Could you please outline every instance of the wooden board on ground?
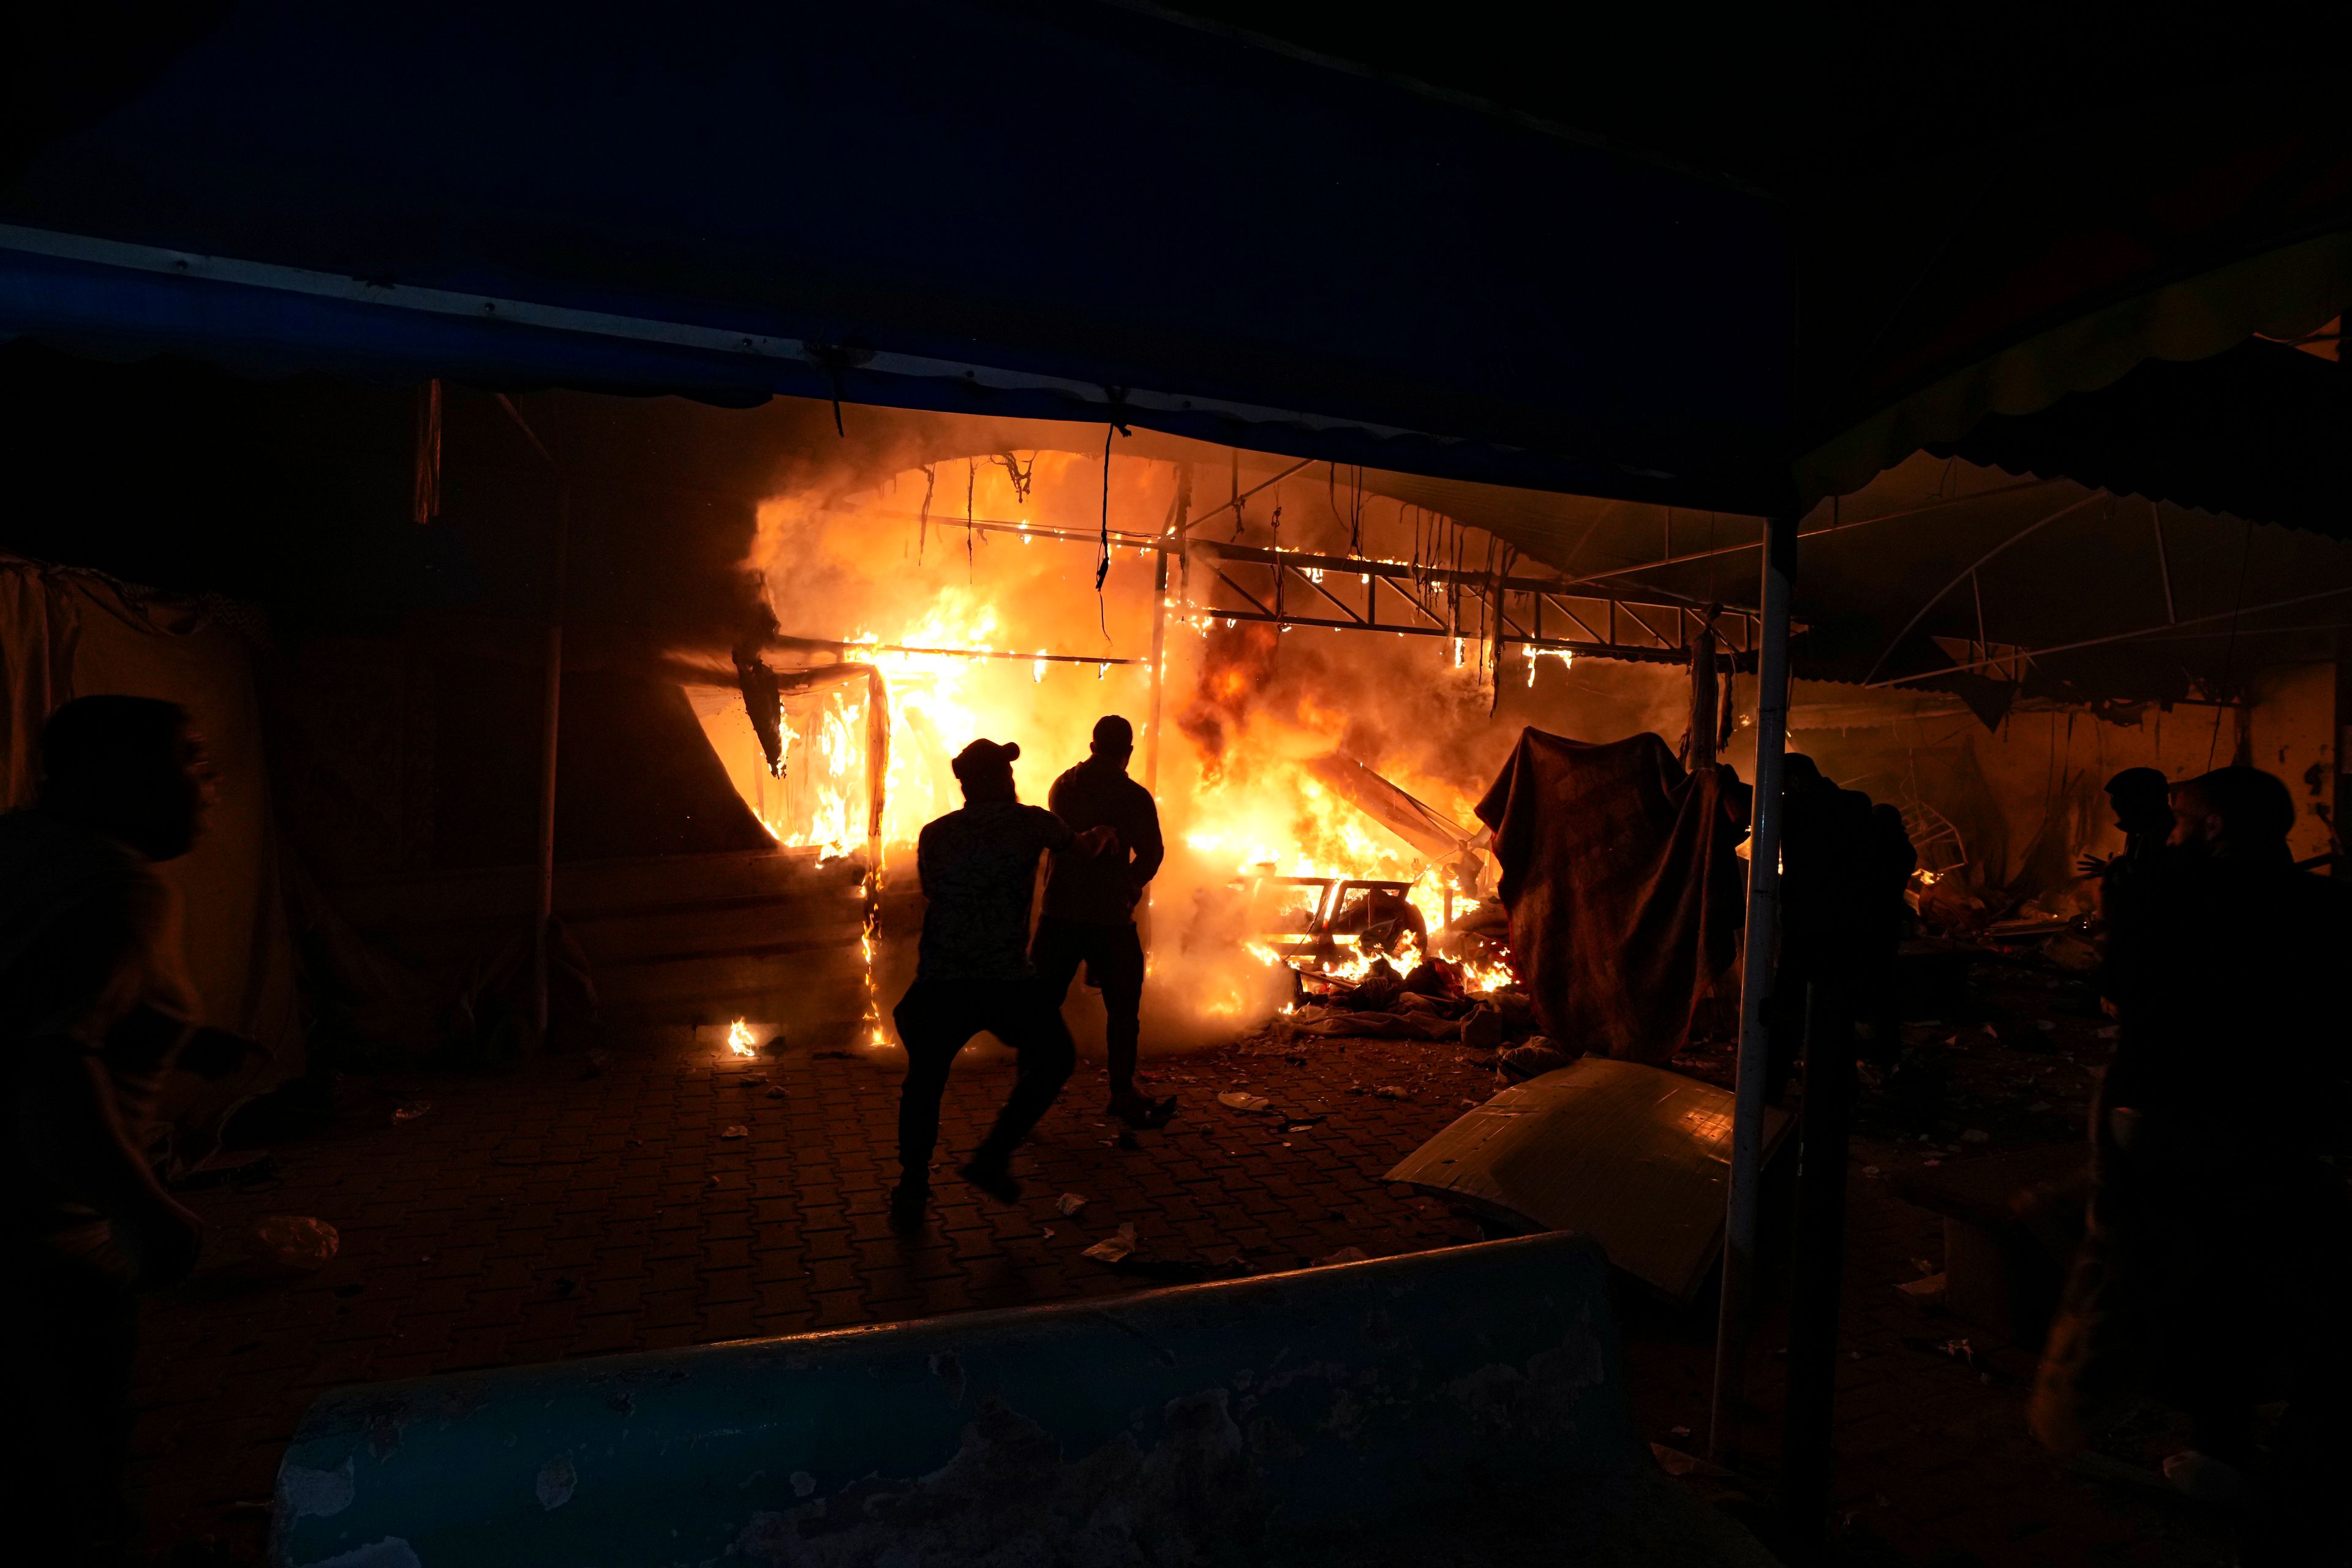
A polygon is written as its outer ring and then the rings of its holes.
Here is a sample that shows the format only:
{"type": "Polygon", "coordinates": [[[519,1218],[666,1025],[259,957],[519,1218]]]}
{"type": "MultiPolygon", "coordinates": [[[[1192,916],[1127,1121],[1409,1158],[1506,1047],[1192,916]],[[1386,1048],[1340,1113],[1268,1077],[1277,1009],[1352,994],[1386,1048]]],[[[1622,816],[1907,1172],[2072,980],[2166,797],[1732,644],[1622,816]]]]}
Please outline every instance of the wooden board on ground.
{"type": "MultiPolygon", "coordinates": [[[[1510,1089],[1458,1119],[1389,1172],[1386,1179],[1538,1228],[1580,1232],[1599,1241],[1616,1268],[1678,1301],[1689,1301],[1722,1245],[1734,1098],[1724,1089],[1667,1070],[1625,1061],[1587,1058],[1510,1089]]],[[[1768,1160],[1791,1124],[1788,1113],[1768,1108],[1765,1130],[1768,1160]]]]}

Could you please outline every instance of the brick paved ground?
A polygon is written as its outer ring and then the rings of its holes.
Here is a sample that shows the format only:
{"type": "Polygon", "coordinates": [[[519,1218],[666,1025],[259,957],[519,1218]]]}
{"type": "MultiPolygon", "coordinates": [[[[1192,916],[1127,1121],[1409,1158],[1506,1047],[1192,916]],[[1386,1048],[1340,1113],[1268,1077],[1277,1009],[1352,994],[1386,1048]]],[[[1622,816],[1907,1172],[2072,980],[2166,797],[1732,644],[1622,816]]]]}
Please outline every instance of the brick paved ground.
{"type": "MultiPolygon", "coordinates": [[[[218,1263],[150,1305],[142,1355],[140,1445],[156,1538],[257,1539],[280,1448],[310,1399],[338,1384],[1123,1292],[1150,1286],[1079,1255],[1123,1222],[1135,1225],[1149,1255],[1287,1269],[1351,1245],[1379,1256],[1475,1238],[1435,1203],[1392,1194],[1379,1174],[1491,1088],[1491,1072],[1457,1051],[1379,1042],[1320,1046],[1315,1062],[1247,1046],[1162,1065],[1160,1083],[1186,1101],[1178,1121],[1122,1150],[1099,1113],[1100,1071],[1076,1081],[1019,1164],[1030,1188],[1019,1208],[1003,1209],[947,1175],[928,1236],[903,1242],[885,1227],[882,1193],[894,1172],[895,1075],[879,1062],[829,1053],[737,1066],[680,1030],[619,1042],[601,1077],[583,1078],[578,1058],[541,1059],[500,1078],[412,1077],[356,1082],[333,1131],[277,1150],[283,1180],[268,1191],[194,1194],[223,1244],[266,1215],[318,1215],[341,1231],[341,1253],[325,1269],[290,1283],[255,1284],[218,1263]],[[1230,1088],[1266,1094],[1286,1119],[1321,1118],[1288,1133],[1275,1114],[1228,1111],[1213,1096],[1230,1088]],[[1074,1219],[1055,1212],[1066,1191],[1090,1200],[1074,1219]],[[395,1108],[422,1100],[429,1111],[395,1123],[395,1108]]],[[[970,1054],[961,1062],[945,1107],[944,1150],[974,1143],[1011,1080],[1007,1064],[970,1054]]]]}
{"type": "MultiPolygon", "coordinates": [[[[1380,1041],[1245,1044],[1160,1065],[1160,1088],[1184,1097],[1184,1115],[1125,1149],[1096,1110],[1101,1078],[1083,1074],[1022,1163],[1030,1192],[1009,1211],[944,1178],[930,1235],[901,1242],[882,1224],[896,1079],[879,1062],[828,1054],[736,1066],[680,1031],[619,1040],[602,1075],[583,1078],[578,1058],[545,1058],[498,1078],[431,1075],[351,1081],[333,1129],[277,1150],[281,1176],[268,1190],[196,1194],[221,1239],[271,1214],[319,1215],[341,1229],[341,1253],[322,1271],[289,1282],[257,1283],[219,1262],[150,1305],[142,1362],[139,1447],[159,1543],[215,1535],[236,1554],[257,1551],[279,1449],[310,1400],[331,1385],[1128,1291],[1150,1285],[1079,1256],[1091,1242],[1133,1223],[1151,1256],[1285,1269],[1353,1245],[1377,1256],[1475,1239],[1468,1223],[1378,1179],[1392,1162],[1492,1089],[1491,1072],[1457,1048],[1380,1041]],[[1279,1115],[1225,1110],[1213,1096],[1232,1088],[1270,1096],[1279,1115]],[[1065,1191],[1090,1199],[1075,1219],[1055,1212],[1065,1191]],[[395,1123],[394,1107],[428,1099],[429,1111],[395,1123]]],[[[1877,1140],[1856,1149],[1839,1488],[1853,1561],[1909,1563],[2205,1564],[2223,1561],[2211,1525],[2159,1495],[2073,1477],[2033,1449],[2021,1430],[2022,1359],[1976,1336],[1993,1379],[1904,1342],[1961,1331],[1925,1318],[1890,1286],[1941,1250],[1937,1223],[1859,1172],[1919,1156],[1877,1140]]],[[[1628,1300],[1627,1352],[1637,1418],[1657,1442],[1691,1446],[1675,1428],[1704,1429],[1709,1345],[1704,1310],[1681,1314],[1628,1300]]],[[[946,1148],[970,1147],[1007,1085],[1006,1065],[967,1057],[948,1098],[946,1148]]],[[[1777,1326],[1763,1329],[1744,1439],[1759,1470],[1769,1470],[1777,1326]]]]}

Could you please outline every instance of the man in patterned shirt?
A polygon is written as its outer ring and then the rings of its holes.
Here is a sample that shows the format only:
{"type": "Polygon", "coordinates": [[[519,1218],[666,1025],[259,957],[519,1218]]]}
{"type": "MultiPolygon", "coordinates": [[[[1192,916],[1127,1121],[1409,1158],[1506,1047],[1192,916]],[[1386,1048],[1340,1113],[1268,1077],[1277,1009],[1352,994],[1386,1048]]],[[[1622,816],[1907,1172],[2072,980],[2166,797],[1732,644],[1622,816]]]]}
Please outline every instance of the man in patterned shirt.
{"type": "Polygon", "coordinates": [[[975,740],[952,763],[967,805],[926,825],[919,837],[918,870],[927,902],[916,979],[893,1013],[908,1059],[899,1110],[901,1178],[891,1197],[891,1223],[903,1231],[921,1226],[929,1196],[929,1167],[938,1139],[940,1103],[954,1058],[974,1035],[986,1030],[1014,1048],[1018,1060],[1016,1082],[991,1132],[961,1172],[967,1179],[1003,1203],[1017,1200],[1019,1188],[1010,1171],[1011,1153],[1053,1102],[1075,1065],[1075,1047],[1054,998],[1047,996],[1029,962],[1028,945],[1040,857],[1050,850],[1100,855],[1112,840],[1108,828],[1079,836],[1049,811],[1018,802],[1012,768],[1019,746],[975,740]]]}

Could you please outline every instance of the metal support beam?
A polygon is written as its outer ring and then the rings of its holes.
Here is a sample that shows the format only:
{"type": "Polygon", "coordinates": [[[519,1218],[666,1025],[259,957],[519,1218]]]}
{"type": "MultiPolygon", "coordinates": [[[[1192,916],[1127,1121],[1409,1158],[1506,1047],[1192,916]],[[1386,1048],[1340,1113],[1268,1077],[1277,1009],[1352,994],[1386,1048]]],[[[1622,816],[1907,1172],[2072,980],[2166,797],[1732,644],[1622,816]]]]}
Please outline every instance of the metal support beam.
{"type": "Polygon", "coordinates": [[[562,464],[509,396],[499,393],[497,400],[551,472],[556,481],[557,500],[546,632],[537,875],[532,951],[531,997],[534,1048],[544,1042],[551,1016],[550,1005],[559,736],[563,659],[563,637],[572,496],[571,484],[562,464]]]}
{"type": "Polygon", "coordinates": [[[546,630],[546,668],[543,695],[542,740],[532,999],[533,1019],[536,1039],[544,1042],[550,1021],[550,969],[551,958],[559,734],[562,681],[564,604],[570,525],[570,486],[560,480],[550,619],[546,630]]]}
{"type": "Polygon", "coordinates": [[[1756,1268],[1769,1041],[1764,1005],[1772,980],[1779,927],[1784,763],[1788,723],[1790,614],[1797,561],[1797,517],[1784,514],[1769,519],[1759,588],[1761,616],[1749,868],[1731,1168],[1728,1186],[1722,1289],[1710,1412],[1709,1448],[1718,1456],[1726,1450],[1745,1356],[1748,1299],[1756,1268]]]}
{"type": "MultiPolygon", "coordinates": [[[[1659,663],[1686,663],[1689,628],[1713,609],[1664,593],[1612,587],[1564,590],[1559,579],[1516,576],[1483,570],[1445,567],[1196,541],[1192,545],[1228,591],[1223,603],[1203,602],[1196,609],[1231,621],[1458,638],[1472,615],[1481,617],[1495,653],[1510,647],[1659,663]],[[1321,614],[1302,614],[1287,607],[1284,589],[1294,578],[1310,591],[1321,614]],[[1383,588],[1402,600],[1410,616],[1383,619],[1380,596],[1383,588]],[[1559,630],[1546,636],[1547,612],[1559,630]],[[1621,636],[1620,611],[1630,628],[1621,636]]],[[[1759,635],[1757,612],[1736,609],[1718,611],[1717,633],[1738,663],[1751,667],[1759,635]]]]}
{"type": "Polygon", "coordinates": [[[1784,1410],[1779,1502],[1789,1542],[1801,1547],[1817,1547],[1823,1538],[1832,1495],[1837,1344],[1845,1239],[1849,1138],[1856,1073],[1853,1004],[1852,991],[1843,979],[1809,984],[1805,1008],[1803,1091],[1799,1136],[1796,1217],[1788,1325],[1788,1390],[1784,1410]]]}
{"type": "MultiPolygon", "coordinates": [[[[2352,595],[2352,584],[2263,604],[2137,628],[2132,630],[2038,648],[2021,648],[2012,653],[1865,682],[1866,688],[1887,688],[1973,670],[2016,660],[2021,666],[2026,661],[2139,638],[2154,638],[2179,629],[2262,614],[2352,595]]],[[[2242,628],[2232,635],[2263,635],[2270,628],[2242,628]]],[[[2283,629],[2313,630],[2326,627],[2279,628],[2283,629]]]]}
{"type": "Polygon", "coordinates": [[[1973,580],[1979,569],[2013,546],[2038,533],[2043,529],[2090,504],[2104,499],[2113,502],[2105,491],[2095,491],[2051,512],[2003,539],[1971,563],[1921,605],[1899,633],[1885,646],[1864,678],[1864,685],[1871,685],[1881,668],[1927,616],[1959,584],[1973,580]]]}
{"type": "MultiPolygon", "coordinates": [[[[1144,775],[1146,788],[1157,794],[1161,743],[1166,625],[1168,617],[1169,552],[1157,552],[1154,587],[1152,634],[1150,665],[1150,691],[1144,775]]],[[[1171,531],[1180,552],[1189,528],[1192,468],[1189,462],[1178,464],[1177,489],[1171,506],[1171,531]]]]}

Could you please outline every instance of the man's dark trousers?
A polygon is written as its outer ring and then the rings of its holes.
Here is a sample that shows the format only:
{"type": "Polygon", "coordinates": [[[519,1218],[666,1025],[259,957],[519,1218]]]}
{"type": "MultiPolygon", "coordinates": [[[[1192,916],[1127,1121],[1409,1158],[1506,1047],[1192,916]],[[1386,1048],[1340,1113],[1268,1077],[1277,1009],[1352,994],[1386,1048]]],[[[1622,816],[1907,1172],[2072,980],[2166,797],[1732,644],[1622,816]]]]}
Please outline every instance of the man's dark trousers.
{"type": "Polygon", "coordinates": [[[1114,1095],[1132,1092],[1139,1049],[1140,998],[1145,976],[1145,960],[1136,925],[1131,921],[1114,926],[1046,917],[1040,921],[1032,953],[1045,996],[1057,1008],[1082,963],[1089,983],[1101,991],[1107,1013],[1106,1033],[1109,1085],[1114,1095]]]}
{"type": "Polygon", "coordinates": [[[954,1058],[973,1036],[984,1031],[994,1035],[1017,1053],[1017,1079],[993,1127],[973,1156],[981,1163],[999,1163],[1007,1159],[1053,1102],[1076,1065],[1074,1043],[1058,1012],[1034,977],[997,980],[918,980],[894,1010],[894,1020],[908,1058],[899,1111],[900,1158],[904,1182],[916,1188],[928,1188],[929,1163],[938,1141],[940,1105],[954,1058]]]}

